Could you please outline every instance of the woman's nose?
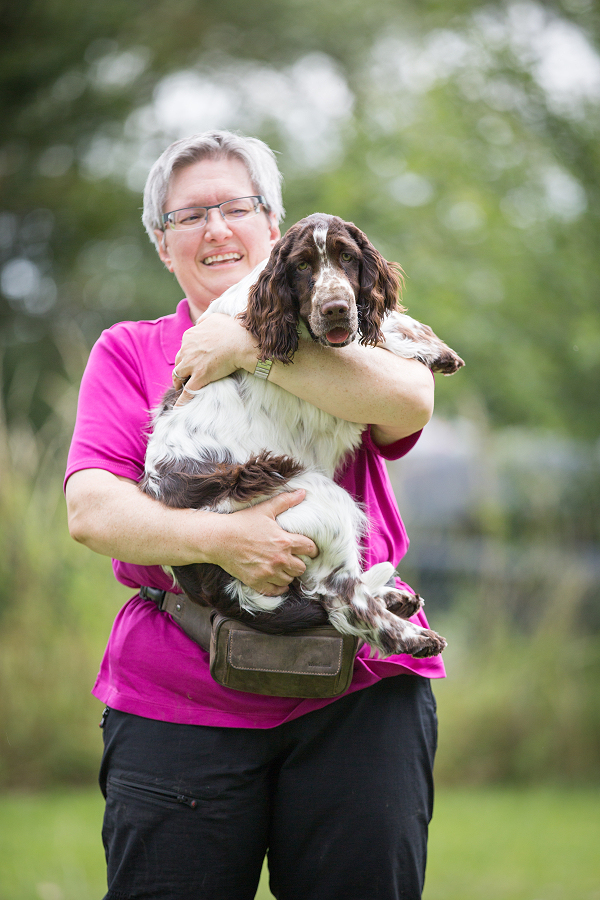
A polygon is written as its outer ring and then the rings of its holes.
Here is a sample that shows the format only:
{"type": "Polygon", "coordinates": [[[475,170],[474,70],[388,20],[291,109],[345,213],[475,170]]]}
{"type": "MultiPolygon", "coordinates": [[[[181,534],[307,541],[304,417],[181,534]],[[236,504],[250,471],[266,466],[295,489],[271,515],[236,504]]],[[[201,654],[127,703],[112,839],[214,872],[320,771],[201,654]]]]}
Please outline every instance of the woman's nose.
{"type": "Polygon", "coordinates": [[[220,239],[224,236],[229,236],[232,232],[227,222],[223,217],[219,209],[209,209],[207,221],[205,228],[205,237],[208,239],[220,239]]]}

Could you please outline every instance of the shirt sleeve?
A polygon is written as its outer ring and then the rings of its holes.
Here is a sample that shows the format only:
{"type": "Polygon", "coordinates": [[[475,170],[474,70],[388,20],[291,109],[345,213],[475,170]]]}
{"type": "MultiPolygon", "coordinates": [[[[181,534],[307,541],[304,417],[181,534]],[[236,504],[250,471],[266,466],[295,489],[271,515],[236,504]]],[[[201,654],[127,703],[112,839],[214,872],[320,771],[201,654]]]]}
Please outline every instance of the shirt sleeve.
{"type": "Polygon", "coordinates": [[[384,445],[377,445],[373,439],[371,432],[371,426],[369,425],[362,435],[363,446],[377,455],[386,460],[395,460],[400,458],[407,454],[416,444],[422,433],[422,429],[412,434],[392,443],[384,445]]]}
{"type": "Polygon", "coordinates": [[[136,346],[126,328],[121,325],[105,331],[93,348],[81,383],[75,428],[69,453],[65,481],[76,471],[91,468],[105,469],[116,475],[139,481],[143,472],[145,452],[151,421],[150,404],[136,346]]]}

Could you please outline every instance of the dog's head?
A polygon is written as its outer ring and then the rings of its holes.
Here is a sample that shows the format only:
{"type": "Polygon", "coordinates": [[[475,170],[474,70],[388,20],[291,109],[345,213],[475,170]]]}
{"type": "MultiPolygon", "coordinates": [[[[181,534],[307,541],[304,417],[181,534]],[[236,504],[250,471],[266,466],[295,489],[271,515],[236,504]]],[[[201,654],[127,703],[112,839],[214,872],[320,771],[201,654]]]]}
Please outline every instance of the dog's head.
{"type": "Polygon", "coordinates": [[[247,309],[243,317],[244,324],[258,340],[262,357],[289,363],[298,345],[298,323],[301,318],[306,324],[313,339],[324,346],[344,347],[358,337],[361,343],[374,345],[381,339],[380,324],[385,313],[399,308],[398,297],[402,281],[402,271],[396,263],[388,263],[354,224],[345,222],[338,217],[317,213],[295,224],[274,247],[267,265],[250,291],[247,309]]]}

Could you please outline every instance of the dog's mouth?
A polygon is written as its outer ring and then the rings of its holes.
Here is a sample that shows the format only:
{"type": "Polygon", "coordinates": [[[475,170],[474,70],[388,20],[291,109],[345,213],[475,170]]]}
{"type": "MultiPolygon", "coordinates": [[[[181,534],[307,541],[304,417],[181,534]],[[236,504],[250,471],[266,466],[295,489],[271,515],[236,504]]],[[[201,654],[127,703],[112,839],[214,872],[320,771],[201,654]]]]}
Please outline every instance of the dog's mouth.
{"type": "Polygon", "coordinates": [[[341,327],[336,327],[327,332],[325,336],[327,342],[331,345],[340,345],[346,343],[351,336],[350,331],[341,327]]]}

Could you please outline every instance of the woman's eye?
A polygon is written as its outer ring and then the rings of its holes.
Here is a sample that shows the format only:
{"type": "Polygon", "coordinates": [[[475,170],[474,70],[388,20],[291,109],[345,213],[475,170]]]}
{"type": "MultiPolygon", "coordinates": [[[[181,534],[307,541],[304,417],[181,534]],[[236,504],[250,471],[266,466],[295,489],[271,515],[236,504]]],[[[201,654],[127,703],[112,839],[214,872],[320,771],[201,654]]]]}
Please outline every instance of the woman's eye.
{"type": "Polygon", "coordinates": [[[347,252],[342,252],[341,255],[341,259],[346,262],[350,262],[353,258],[352,254],[351,254],[347,252]]]}
{"type": "Polygon", "coordinates": [[[301,271],[306,270],[308,267],[308,263],[306,262],[301,262],[297,264],[297,269],[301,271]]]}

